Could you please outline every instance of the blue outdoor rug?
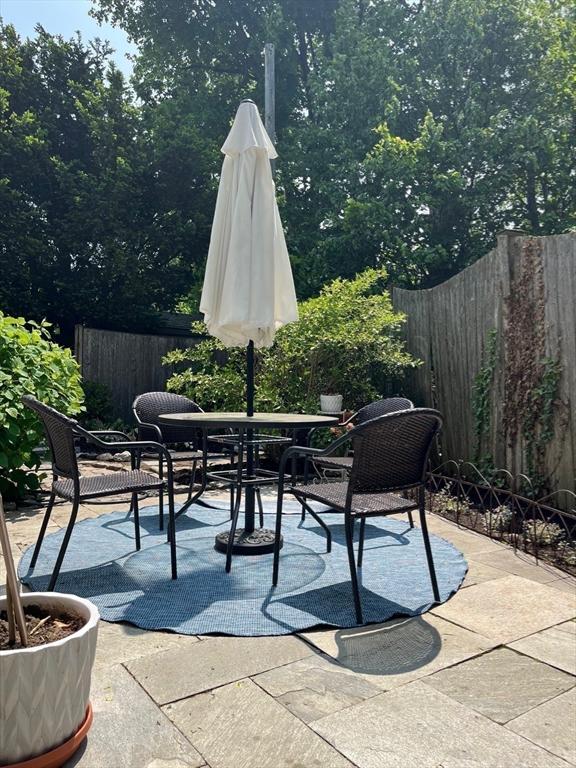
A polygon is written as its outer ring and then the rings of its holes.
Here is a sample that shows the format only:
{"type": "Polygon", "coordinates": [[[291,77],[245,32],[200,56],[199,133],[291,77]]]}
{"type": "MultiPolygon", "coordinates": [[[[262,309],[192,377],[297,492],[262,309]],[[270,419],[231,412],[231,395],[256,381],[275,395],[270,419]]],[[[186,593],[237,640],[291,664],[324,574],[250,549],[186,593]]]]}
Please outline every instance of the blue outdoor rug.
{"type": "MultiPolygon", "coordinates": [[[[228,511],[194,506],[177,521],[178,580],[171,581],[169,550],[164,534],[158,531],[157,506],[141,509],[142,550],[134,550],[134,526],[125,509],[81,522],[75,526],[57,585],[58,591],[74,593],[95,602],[104,620],[115,622],[124,621],[146,629],[165,629],[184,634],[220,633],[239,636],[287,634],[321,625],[352,627],[355,621],[342,515],[331,513],[322,514],[333,533],[332,553],[326,554],[324,532],[309,515],[303,523],[300,518],[300,507],[294,502],[286,502],[283,524],[284,547],[281,552],[279,585],[272,589],[272,555],[234,557],[230,575],[224,572],[225,557],[214,549],[214,535],[229,526],[228,511]]],[[[361,594],[366,623],[381,622],[396,616],[415,616],[431,607],[432,593],[420,528],[410,529],[406,521],[387,518],[373,518],[367,520],[361,594]]],[[[465,558],[451,543],[431,535],[435,564],[442,601],[446,601],[459,587],[468,569],[465,558]]],[[[36,590],[46,589],[64,531],[46,536],[34,573],[27,574],[32,548],[27,549],[18,567],[22,581],[36,590]]],[[[273,527],[275,504],[265,505],[267,527],[273,527]]]]}

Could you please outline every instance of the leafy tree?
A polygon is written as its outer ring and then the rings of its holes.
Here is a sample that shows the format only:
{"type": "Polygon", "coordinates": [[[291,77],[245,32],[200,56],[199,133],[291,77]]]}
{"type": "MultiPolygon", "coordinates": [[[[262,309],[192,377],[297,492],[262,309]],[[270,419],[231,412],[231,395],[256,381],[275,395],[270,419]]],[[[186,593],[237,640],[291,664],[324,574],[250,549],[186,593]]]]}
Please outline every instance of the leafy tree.
{"type": "MultiPolygon", "coordinates": [[[[348,281],[337,279],[325,287],[318,296],[299,303],[300,321],[283,327],[277,333],[274,345],[269,349],[258,350],[256,356],[255,401],[257,409],[265,411],[312,412],[318,409],[319,396],[328,389],[342,393],[347,407],[356,408],[378,398],[386,389],[388,383],[400,380],[405,369],[417,364],[405,350],[398,334],[405,317],[393,311],[389,294],[384,288],[387,277],[385,271],[370,269],[348,281]]],[[[246,355],[244,349],[225,349],[215,338],[207,338],[194,347],[169,353],[165,361],[170,364],[186,363],[187,369],[173,375],[168,383],[168,390],[188,395],[208,409],[223,410],[242,410],[245,406],[246,355]]],[[[197,323],[197,329],[206,332],[203,323],[197,323]]]]}
{"type": "Polygon", "coordinates": [[[576,15],[571,0],[330,0],[312,3],[295,0],[205,2],[201,0],[143,0],[137,4],[114,0],[96,0],[97,14],[122,25],[141,46],[134,84],[143,98],[168,99],[176,92],[186,91],[195,107],[193,118],[221,142],[239,97],[252,94],[262,104],[262,47],[267,40],[277,45],[277,127],[280,156],[278,177],[283,216],[300,296],[313,295],[325,281],[339,275],[350,277],[365,266],[387,264],[391,279],[406,284],[434,284],[462,268],[489,249],[499,228],[510,225],[540,234],[561,232],[575,225],[575,127],[576,15]]]}
{"type": "Polygon", "coordinates": [[[12,27],[0,27],[0,264],[5,278],[0,284],[0,303],[6,311],[39,319],[46,317],[58,325],[66,342],[71,340],[74,324],[84,322],[114,329],[148,325],[156,308],[169,309],[198,277],[196,269],[206,248],[214,189],[206,159],[206,145],[192,126],[185,125],[189,107],[178,100],[145,107],[134,103],[121,73],[108,62],[109,48],[101,43],[85,46],[79,38],[65,41],[38,28],[35,40],[21,42],[12,27]]]}

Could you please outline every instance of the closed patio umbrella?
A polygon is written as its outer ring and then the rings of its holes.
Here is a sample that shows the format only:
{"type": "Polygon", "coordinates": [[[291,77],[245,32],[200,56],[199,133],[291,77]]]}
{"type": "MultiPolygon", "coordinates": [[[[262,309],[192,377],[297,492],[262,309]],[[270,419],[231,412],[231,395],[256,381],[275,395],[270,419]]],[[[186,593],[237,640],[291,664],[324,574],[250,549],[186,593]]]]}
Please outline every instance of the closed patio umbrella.
{"type": "Polygon", "coordinates": [[[297,303],[290,263],[275,196],[275,188],[269,161],[278,155],[265,129],[255,104],[244,100],[240,105],[230,132],[222,148],[224,157],[200,306],[209,333],[219,339],[227,346],[247,346],[252,342],[257,347],[271,347],[278,327],[298,319],[297,303]]]}
{"type": "MultiPolygon", "coordinates": [[[[250,99],[240,103],[230,132],[222,147],[224,155],[200,306],[208,332],[230,347],[247,346],[247,416],[254,415],[254,349],[272,346],[276,331],[283,325],[299,319],[292,272],[277,204],[270,162],[277,154],[262,122],[256,106],[250,99]]],[[[246,534],[253,530],[254,510],[254,490],[249,484],[246,489],[246,534]]],[[[248,431],[246,473],[252,477],[254,456],[251,442],[252,432],[248,431]]]]}

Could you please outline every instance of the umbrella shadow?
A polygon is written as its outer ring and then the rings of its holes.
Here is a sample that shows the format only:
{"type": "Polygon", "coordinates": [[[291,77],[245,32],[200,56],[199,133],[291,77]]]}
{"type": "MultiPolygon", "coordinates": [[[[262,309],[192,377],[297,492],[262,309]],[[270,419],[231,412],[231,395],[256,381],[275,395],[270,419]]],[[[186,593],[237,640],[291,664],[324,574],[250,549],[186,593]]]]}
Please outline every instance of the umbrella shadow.
{"type": "Polygon", "coordinates": [[[421,616],[416,616],[391,620],[383,624],[337,630],[334,636],[337,651],[334,657],[330,656],[328,660],[353,671],[368,675],[390,676],[404,674],[418,669],[430,663],[440,652],[442,645],[442,639],[437,629],[421,616]]]}

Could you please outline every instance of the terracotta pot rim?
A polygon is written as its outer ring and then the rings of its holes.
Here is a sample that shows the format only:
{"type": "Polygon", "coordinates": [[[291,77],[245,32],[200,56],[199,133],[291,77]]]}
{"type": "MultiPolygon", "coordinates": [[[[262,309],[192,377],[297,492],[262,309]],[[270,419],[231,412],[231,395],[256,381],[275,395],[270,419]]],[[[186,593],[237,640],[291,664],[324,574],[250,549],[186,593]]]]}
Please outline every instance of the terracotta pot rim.
{"type": "MultiPolygon", "coordinates": [[[[66,637],[43,645],[6,650],[0,650],[0,659],[9,655],[39,653],[44,650],[60,646],[85,635],[97,625],[100,617],[97,607],[87,599],[72,594],[53,592],[26,592],[21,595],[24,606],[32,604],[41,605],[50,602],[57,603],[61,602],[64,607],[83,606],[82,616],[86,618],[86,622],[80,629],[66,637]],[[39,598],[39,602],[33,602],[39,598]]],[[[0,597],[0,610],[6,607],[6,595],[0,597]]]]}
{"type": "Polygon", "coordinates": [[[91,727],[93,720],[93,712],[91,703],[89,703],[87,708],[85,717],[82,723],[74,734],[66,741],[57,747],[45,753],[21,762],[1,765],[0,768],[59,768],[69,759],[75,754],[91,727]]]}

